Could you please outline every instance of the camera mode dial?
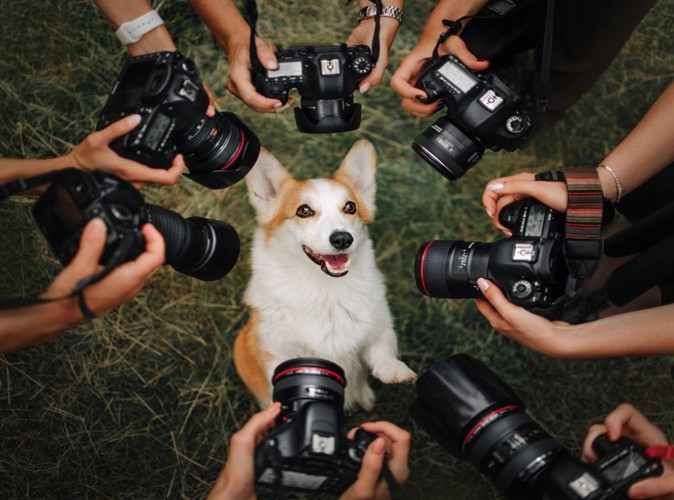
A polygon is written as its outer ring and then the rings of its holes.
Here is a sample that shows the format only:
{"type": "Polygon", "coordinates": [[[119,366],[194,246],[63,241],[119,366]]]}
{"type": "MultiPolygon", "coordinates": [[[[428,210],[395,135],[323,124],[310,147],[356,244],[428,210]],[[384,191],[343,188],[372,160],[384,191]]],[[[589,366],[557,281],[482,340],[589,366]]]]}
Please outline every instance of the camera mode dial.
{"type": "Polygon", "coordinates": [[[523,279],[515,282],[512,287],[512,292],[513,296],[519,299],[523,300],[528,298],[532,294],[533,290],[533,285],[528,281],[523,279]]]}
{"type": "Polygon", "coordinates": [[[526,120],[523,116],[517,115],[512,115],[507,119],[505,124],[507,131],[513,134],[519,134],[523,132],[527,128],[527,124],[526,120]]]}
{"type": "Polygon", "coordinates": [[[372,63],[370,58],[366,56],[357,56],[353,61],[351,66],[355,73],[362,75],[366,75],[370,73],[372,69],[372,63]]]}

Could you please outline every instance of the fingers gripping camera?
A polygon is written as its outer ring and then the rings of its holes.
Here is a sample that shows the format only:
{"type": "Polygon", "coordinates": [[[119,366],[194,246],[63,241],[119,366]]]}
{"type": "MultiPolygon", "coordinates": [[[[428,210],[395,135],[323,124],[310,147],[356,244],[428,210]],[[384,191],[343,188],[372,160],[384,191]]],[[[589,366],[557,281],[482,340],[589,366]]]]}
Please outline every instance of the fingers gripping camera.
{"type": "Polygon", "coordinates": [[[244,121],[233,113],[217,112],[212,118],[205,115],[209,102],[209,98],[201,83],[193,61],[176,52],[157,52],[131,58],[127,60],[102,111],[97,131],[126,116],[136,113],[141,115],[141,123],[134,130],[111,142],[110,147],[121,156],[134,160],[154,168],[168,168],[177,154],[182,153],[190,173],[188,177],[202,185],[214,189],[226,187],[242,179],[254,164],[259,154],[260,144],[258,138],[244,121]]]}
{"type": "Polygon", "coordinates": [[[447,115],[441,118],[414,139],[412,148],[440,173],[450,180],[457,180],[481,159],[485,149],[513,151],[521,145],[532,125],[531,117],[523,110],[523,99],[509,88],[493,74],[473,72],[451,54],[431,60],[417,80],[416,86],[427,93],[427,103],[442,101],[447,109],[447,115]]]}
{"type": "Polygon", "coordinates": [[[226,275],[236,263],[239,253],[239,238],[233,227],[225,222],[197,217],[184,218],[175,212],[158,206],[145,203],[141,194],[129,183],[116,176],[102,171],[86,172],[74,169],[66,169],[55,173],[48,189],[38,200],[33,208],[33,214],[41,230],[61,262],[67,266],[78,250],[82,229],[93,218],[100,218],[106,225],[106,246],[99,262],[109,271],[124,262],[134,259],[145,250],[145,240],[140,228],[148,221],[162,234],[165,242],[166,262],[181,273],[206,281],[216,280],[226,275]]]}
{"type": "Polygon", "coordinates": [[[418,251],[415,263],[415,277],[418,290],[431,297],[454,298],[477,298],[483,296],[476,283],[478,278],[483,277],[494,281],[503,291],[510,301],[540,315],[557,319],[562,315],[564,302],[575,287],[576,281],[571,277],[563,254],[564,228],[565,216],[530,197],[505,206],[499,216],[502,225],[512,230],[514,236],[489,243],[471,242],[452,240],[435,240],[424,243],[418,251]]]}
{"type": "Polygon", "coordinates": [[[593,464],[584,463],[574,457],[527,414],[524,403],[509,386],[481,362],[466,354],[458,354],[435,364],[417,380],[417,398],[410,408],[410,415],[429,435],[457,458],[467,460],[495,484],[506,497],[515,500],[613,500],[626,499],[629,486],[642,479],[660,475],[664,471],[659,460],[650,458],[643,448],[625,437],[612,442],[604,435],[597,438],[592,445],[599,459],[593,464]]]}
{"type": "Polygon", "coordinates": [[[317,358],[298,358],[282,363],[276,368],[272,379],[273,387],[273,400],[283,404],[275,425],[257,446],[255,453],[256,476],[258,484],[289,487],[323,493],[343,493],[358,477],[363,457],[369,445],[378,436],[359,428],[353,440],[347,439],[343,429],[343,414],[345,378],[342,368],[332,362],[317,358]]]}
{"type": "Polygon", "coordinates": [[[353,93],[359,82],[369,75],[375,65],[369,48],[363,45],[348,47],[343,44],[338,46],[306,47],[293,47],[278,51],[276,55],[279,67],[276,71],[262,69],[259,73],[253,72],[253,78],[257,91],[264,96],[278,99],[285,105],[288,100],[288,92],[295,87],[301,95],[301,107],[295,109],[295,115],[298,131],[309,133],[328,133],[354,130],[359,127],[361,118],[361,105],[354,102],[353,93]]]}

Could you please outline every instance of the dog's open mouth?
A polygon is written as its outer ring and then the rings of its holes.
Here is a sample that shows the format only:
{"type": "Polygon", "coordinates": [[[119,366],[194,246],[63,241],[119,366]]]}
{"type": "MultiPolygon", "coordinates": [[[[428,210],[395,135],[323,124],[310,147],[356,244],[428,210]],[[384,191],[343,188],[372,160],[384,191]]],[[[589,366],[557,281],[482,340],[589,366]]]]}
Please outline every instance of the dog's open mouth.
{"type": "Polygon", "coordinates": [[[347,274],[350,261],[349,255],[348,253],[334,254],[319,254],[315,252],[307,246],[303,246],[303,249],[307,256],[316,264],[320,266],[322,271],[333,277],[340,277],[347,274]]]}

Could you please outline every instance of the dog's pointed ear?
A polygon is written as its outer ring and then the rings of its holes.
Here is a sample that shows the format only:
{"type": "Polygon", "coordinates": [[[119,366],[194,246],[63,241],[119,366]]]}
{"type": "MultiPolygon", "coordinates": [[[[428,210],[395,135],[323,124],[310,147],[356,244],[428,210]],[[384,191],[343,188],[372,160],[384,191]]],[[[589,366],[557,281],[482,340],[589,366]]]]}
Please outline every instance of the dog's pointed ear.
{"type": "Polygon", "coordinates": [[[351,186],[357,193],[372,215],[374,215],[375,209],[376,185],[375,175],[377,168],[377,156],[374,146],[367,140],[361,139],[355,143],[347,154],[339,168],[333,177],[339,181],[351,186]]]}
{"type": "Polygon", "coordinates": [[[245,177],[248,190],[249,199],[258,216],[261,220],[265,220],[268,216],[274,201],[283,182],[290,178],[290,175],[275,157],[264,148],[261,148],[260,154],[254,166],[245,177]]]}

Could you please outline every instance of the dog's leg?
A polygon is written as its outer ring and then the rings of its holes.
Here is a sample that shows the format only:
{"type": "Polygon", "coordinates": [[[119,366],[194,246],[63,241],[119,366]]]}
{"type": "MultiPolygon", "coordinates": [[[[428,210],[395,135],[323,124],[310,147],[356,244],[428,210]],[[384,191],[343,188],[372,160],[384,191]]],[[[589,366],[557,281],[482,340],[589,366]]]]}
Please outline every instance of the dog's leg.
{"type": "Polygon", "coordinates": [[[235,366],[240,377],[250,392],[254,395],[261,407],[267,407],[271,402],[271,390],[270,377],[267,376],[267,368],[266,358],[269,357],[260,351],[256,335],[254,329],[255,325],[255,321],[251,319],[237,337],[234,344],[233,355],[235,366]]]}
{"type": "Polygon", "coordinates": [[[354,404],[358,404],[367,412],[371,411],[374,407],[376,398],[373,390],[367,382],[368,373],[363,365],[355,366],[348,376],[348,383],[345,392],[345,407],[348,409],[353,408],[354,404]]]}
{"type": "MultiPolygon", "coordinates": [[[[392,326],[385,325],[379,332],[379,334],[368,347],[364,350],[364,359],[372,371],[373,376],[385,383],[413,383],[416,379],[416,374],[403,362],[396,357],[398,353],[396,336],[392,326]]],[[[388,324],[392,325],[392,321],[388,324]]]]}

